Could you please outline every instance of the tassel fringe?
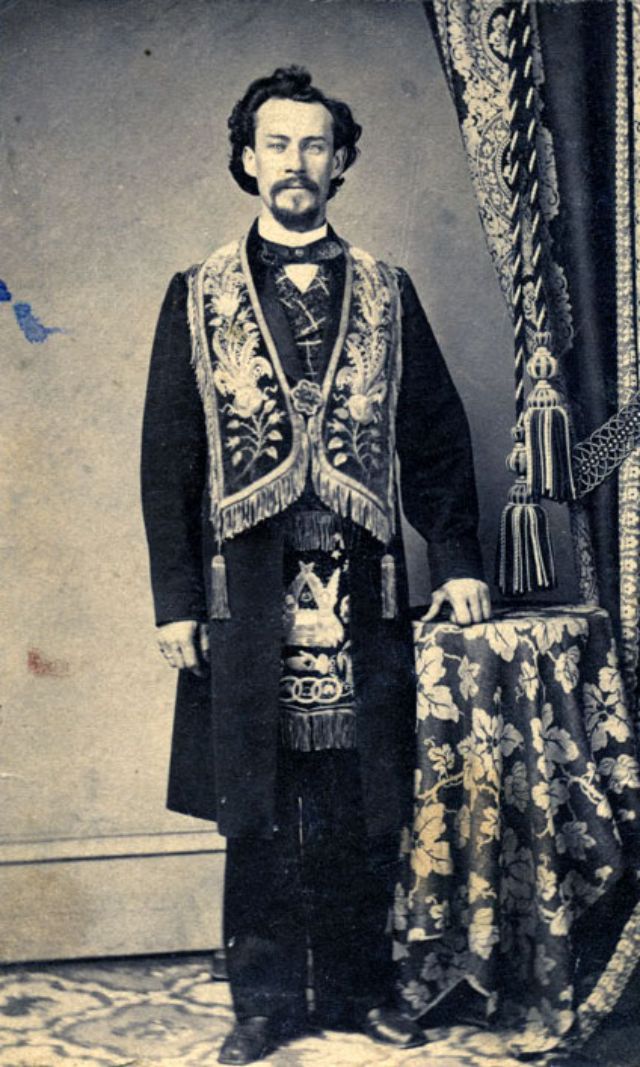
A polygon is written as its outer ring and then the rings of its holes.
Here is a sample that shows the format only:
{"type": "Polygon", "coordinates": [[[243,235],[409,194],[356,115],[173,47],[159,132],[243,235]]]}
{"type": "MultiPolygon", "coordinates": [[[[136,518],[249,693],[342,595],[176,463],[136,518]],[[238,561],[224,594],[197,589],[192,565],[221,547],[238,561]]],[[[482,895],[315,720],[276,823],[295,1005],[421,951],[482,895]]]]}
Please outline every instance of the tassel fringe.
{"type": "Polygon", "coordinates": [[[331,512],[308,510],[310,511],[296,511],[288,516],[287,534],[292,548],[302,551],[319,550],[330,552],[335,546],[335,535],[341,532],[340,517],[331,512]]]}
{"type": "Polygon", "coordinates": [[[231,617],[228,600],[227,582],[226,575],[226,565],[224,557],[219,553],[213,557],[211,565],[211,593],[210,616],[213,619],[227,619],[231,617]]]}
{"type": "Polygon", "coordinates": [[[564,502],[575,499],[576,495],[572,469],[572,449],[570,417],[561,394],[553,384],[558,371],[558,361],[551,353],[551,338],[549,332],[541,332],[535,336],[536,348],[527,363],[527,371],[535,384],[527,400],[523,421],[527,467],[527,486],[529,495],[535,499],[542,497],[564,502]]]}
{"type": "Polygon", "coordinates": [[[241,501],[221,508],[219,512],[212,513],[212,519],[215,531],[219,527],[222,540],[230,539],[245,531],[254,527],[257,523],[281,513],[302,495],[306,481],[307,460],[303,458],[300,462],[295,463],[289,471],[269,484],[257,490],[252,490],[251,495],[241,501]]]}
{"type": "Polygon", "coordinates": [[[281,708],[281,739],[284,746],[291,750],[305,752],[332,749],[352,749],[356,747],[356,717],[354,712],[336,709],[326,711],[302,713],[281,708]]]}
{"type": "Polygon", "coordinates": [[[382,619],[394,619],[397,615],[397,603],[395,559],[390,553],[386,553],[382,558],[381,563],[381,585],[382,619]]]}
{"type": "Polygon", "coordinates": [[[345,518],[352,519],[355,523],[364,528],[381,542],[387,544],[395,531],[393,518],[394,514],[393,505],[389,505],[388,514],[372,501],[365,498],[357,489],[338,481],[335,470],[327,474],[313,465],[312,470],[312,483],[317,495],[325,505],[345,518]]]}
{"type": "Polygon", "coordinates": [[[526,500],[526,485],[517,483],[510,495],[511,499],[504,509],[501,520],[498,568],[498,582],[501,592],[506,595],[520,595],[554,588],[556,583],[555,569],[546,513],[540,505],[526,500]]]}
{"type": "MultiPolygon", "coordinates": [[[[553,403],[548,406],[533,406],[528,408],[524,416],[525,441],[527,457],[527,485],[529,494],[534,497],[543,497],[557,501],[575,500],[576,493],[572,470],[571,437],[568,413],[562,405],[553,403]]],[[[556,391],[546,390],[551,393],[556,391]]]]}

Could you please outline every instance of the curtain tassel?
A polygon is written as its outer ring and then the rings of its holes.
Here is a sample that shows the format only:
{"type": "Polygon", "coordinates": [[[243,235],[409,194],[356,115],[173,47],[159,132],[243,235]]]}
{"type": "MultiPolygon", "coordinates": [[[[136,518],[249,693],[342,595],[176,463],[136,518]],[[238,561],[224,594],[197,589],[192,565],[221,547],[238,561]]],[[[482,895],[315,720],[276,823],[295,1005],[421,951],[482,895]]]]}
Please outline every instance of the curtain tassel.
{"type": "Polygon", "coordinates": [[[211,566],[211,594],[210,615],[211,619],[227,619],[231,617],[228,600],[226,567],[226,563],[222,554],[219,553],[213,556],[211,566]]]}
{"type": "Polygon", "coordinates": [[[509,500],[502,513],[500,529],[498,567],[498,583],[503,595],[520,595],[550,589],[556,585],[555,569],[546,513],[540,505],[531,501],[526,481],[523,477],[518,479],[510,491],[509,500]]]}
{"type": "Polygon", "coordinates": [[[527,486],[529,495],[535,499],[541,497],[563,502],[575,499],[576,493],[572,469],[572,448],[570,419],[561,395],[549,380],[557,374],[557,361],[542,342],[536,348],[533,355],[527,364],[527,370],[535,385],[528,398],[523,420],[526,452],[527,486]]]}
{"type": "Polygon", "coordinates": [[[381,559],[381,583],[382,619],[394,619],[397,615],[396,570],[395,560],[392,554],[386,552],[381,559]]]}

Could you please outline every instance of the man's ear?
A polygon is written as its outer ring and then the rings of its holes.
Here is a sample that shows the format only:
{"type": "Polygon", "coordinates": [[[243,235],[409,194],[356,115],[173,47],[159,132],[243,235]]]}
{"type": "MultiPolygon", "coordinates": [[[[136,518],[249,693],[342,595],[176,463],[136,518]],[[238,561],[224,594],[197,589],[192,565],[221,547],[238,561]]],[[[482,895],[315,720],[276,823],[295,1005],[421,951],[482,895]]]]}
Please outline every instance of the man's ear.
{"type": "Polygon", "coordinates": [[[256,162],[254,150],[250,146],[245,146],[242,155],[242,160],[245,171],[247,175],[256,178],[256,162]]]}
{"type": "Polygon", "coordinates": [[[346,147],[344,146],[334,152],[331,178],[334,179],[341,176],[345,166],[346,156],[346,147]]]}

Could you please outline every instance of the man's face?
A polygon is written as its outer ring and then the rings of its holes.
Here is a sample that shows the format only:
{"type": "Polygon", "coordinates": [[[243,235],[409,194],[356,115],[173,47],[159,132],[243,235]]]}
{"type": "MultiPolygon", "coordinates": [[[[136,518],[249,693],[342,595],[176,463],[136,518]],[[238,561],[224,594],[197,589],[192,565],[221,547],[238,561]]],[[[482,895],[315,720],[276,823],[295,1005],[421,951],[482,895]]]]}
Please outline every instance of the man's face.
{"type": "Polygon", "coordinates": [[[243,157],[245,172],[256,179],[260,196],[267,209],[282,225],[296,232],[314,228],[324,221],[326,204],[332,179],[341,175],[344,163],[344,149],[334,152],[332,115],[322,104],[301,102],[288,99],[269,98],[255,113],[255,148],[245,147],[243,157]]]}

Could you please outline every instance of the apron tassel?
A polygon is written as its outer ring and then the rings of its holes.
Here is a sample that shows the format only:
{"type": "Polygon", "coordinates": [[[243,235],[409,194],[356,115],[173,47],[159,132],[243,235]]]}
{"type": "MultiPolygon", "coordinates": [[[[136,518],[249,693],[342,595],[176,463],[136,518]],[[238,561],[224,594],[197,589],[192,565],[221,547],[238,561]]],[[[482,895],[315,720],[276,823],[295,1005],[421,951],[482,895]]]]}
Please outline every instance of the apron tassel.
{"type": "Polygon", "coordinates": [[[210,617],[214,619],[227,619],[231,617],[228,600],[226,565],[223,555],[219,553],[213,556],[211,566],[211,594],[210,617]]]}
{"type": "Polygon", "coordinates": [[[385,553],[381,561],[381,585],[382,619],[394,619],[397,615],[396,572],[395,560],[392,554],[385,553]]]}

